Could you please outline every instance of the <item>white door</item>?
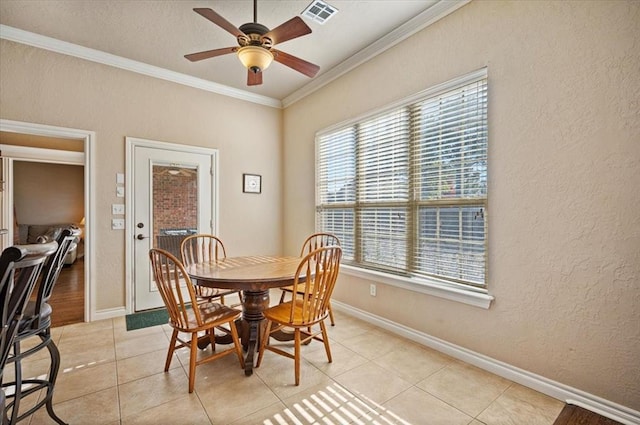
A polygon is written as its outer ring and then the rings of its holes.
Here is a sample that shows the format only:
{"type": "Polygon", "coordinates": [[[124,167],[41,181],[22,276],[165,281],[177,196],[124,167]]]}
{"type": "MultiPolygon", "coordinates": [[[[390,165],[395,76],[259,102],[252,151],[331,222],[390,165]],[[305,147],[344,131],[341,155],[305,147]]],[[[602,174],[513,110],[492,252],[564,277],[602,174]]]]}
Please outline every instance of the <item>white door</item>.
{"type": "Polygon", "coordinates": [[[148,254],[150,249],[158,247],[168,251],[180,259],[179,244],[186,235],[194,233],[214,233],[213,213],[215,209],[213,203],[215,151],[211,150],[207,153],[189,152],[188,147],[171,149],[159,147],[140,146],[133,144],[133,179],[130,197],[133,207],[133,220],[128,220],[132,230],[128,232],[133,238],[133,261],[134,311],[140,311],[164,306],[153,278],[148,254]]]}

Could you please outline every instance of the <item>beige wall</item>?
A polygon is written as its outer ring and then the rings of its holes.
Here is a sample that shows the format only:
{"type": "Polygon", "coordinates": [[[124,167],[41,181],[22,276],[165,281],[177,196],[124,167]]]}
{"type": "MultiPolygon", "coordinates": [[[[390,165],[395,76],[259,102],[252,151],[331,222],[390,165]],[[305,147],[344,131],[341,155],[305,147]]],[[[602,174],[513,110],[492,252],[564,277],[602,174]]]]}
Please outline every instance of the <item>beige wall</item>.
{"type": "Polygon", "coordinates": [[[84,215],[84,166],[55,164],[19,161],[15,161],[13,169],[13,195],[16,219],[19,224],[41,224],[80,223],[84,215]]]}
{"type": "Polygon", "coordinates": [[[111,203],[122,203],[122,198],[115,197],[116,173],[125,171],[125,136],[219,149],[219,194],[219,230],[230,255],[280,253],[282,246],[281,209],[282,205],[281,176],[281,149],[282,131],[280,110],[245,102],[114,68],[6,41],[0,40],[0,118],[94,131],[96,135],[96,204],[95,242],[97,262],[94,273],[97,278],[96,299],[98,311],[125,306],[125,249],[124,232],[110,230],[111,203]],[[258,196],[242,193],[242,172],[263,175],[262,194],[258,196]]]}
{"type": "Polygon", "coordinates": [[[489,247],[489,287],[496,300],[489,311],[378,284],[378,297],[368,297],[368,282],[342,274],[336,295],[339,300],[466,348],[635,409],[640,409],[640,378],[637,365],[640,354],[640,134],[639,104],[640,2],[594,1],[589,2],[475,1],[284,111],[284,125],[280,111],[17,44],[0,40],[0,118],[96,131],[97,137],[97,205],[96,242],[99,310],[124,306],[124,233],[110,230],[110,205],[122,201],[114,195],[116,173],[124,171],[124,137],[131,136],[220,149],[220,233],[233,254],[297,252],[301,241],[314,229],[314,132],[486,65],[489,69],[490,142],[489,247]],[[242,172],[263,174],[263,195],[243,195],[240,184],[242,172]]]}
{"type": "Polygon", "coordinates": [[[640,103],[640,2],[600,1],[569,2],[551,1],[475,1],[306,98],[286,108],[284,116],[284,216],[285,252],[294,253],[314,225],[314,132],[487,65],[489,78],[489,289],[496,299],[489,311],[379,284],[377,298],[368,296],[368,281],[341,274],[335,299],[504,362],[640,411],[640,103]]]}

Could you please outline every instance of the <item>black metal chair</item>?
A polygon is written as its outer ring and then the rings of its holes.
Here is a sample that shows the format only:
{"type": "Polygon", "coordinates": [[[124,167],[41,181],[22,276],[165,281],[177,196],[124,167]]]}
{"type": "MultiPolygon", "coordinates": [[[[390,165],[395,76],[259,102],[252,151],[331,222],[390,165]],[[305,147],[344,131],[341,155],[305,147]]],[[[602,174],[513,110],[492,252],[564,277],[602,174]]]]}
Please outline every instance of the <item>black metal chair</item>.
{"type": "MultiPolygon", "coordinates": [[[[1,327],[0,338],[0,384],[2,384],[4,371],[24,314],[30,297],[36,285],[45,264],[45,260],[55,252],[57,245],[55,241],[47,244],[25,245],[19,245],[6,248],[0,256],[0,323],[1,327]]],[[[0,401],[2,409],[2,415],[0,419],[0,424],[14,424],[13,419],[10,423],[5,406],[6,398],[3,388],[0,392],[0,401]]]]}
{"type": "Polygon", "coordinates": [[[57,248],[54,253],[45,264],[37,291],[36,297],[28,302],[23,316],[19,323],[18,331],[13,343],[13,354],[7,359],[7,364],[14,362],[15,382],[3,383],[3,387],[10,386],[15,386],[14,394],[7,396],[8,403],[6,409],[11,409],[10,423],[14,424],[32,414],[45,404],[50,417],[59,424],[66,424],[53,412],[53,393],[60,364],[60,353],[52,338],[50,332],[52,308],[48,303],[68,252],[79,235],[79,231],[72,229],[64,229],[57,240],[57,248]],[[47,379],[22,379],[21,361],[46,347],[49,351],[51,362],[47,379]],[[24,413],[19,410],[21,399],[42,389],[46,389],[46,396],[24,413]],[[42,342],[24,352],[21,352],[21,341],[34,336],[38,336],[42,342]],[[23,389],[26,384],[27,388],[23,389]]]}

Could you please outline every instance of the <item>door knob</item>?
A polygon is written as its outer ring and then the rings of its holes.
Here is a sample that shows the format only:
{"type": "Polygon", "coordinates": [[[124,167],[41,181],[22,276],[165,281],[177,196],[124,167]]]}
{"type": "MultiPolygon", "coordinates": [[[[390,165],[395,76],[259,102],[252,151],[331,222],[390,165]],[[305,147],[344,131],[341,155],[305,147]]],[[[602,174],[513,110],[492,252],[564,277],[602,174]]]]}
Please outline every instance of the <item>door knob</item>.
{"type": "Polygon", "coordinates": [[[135,237],[139,240],[142,240],[147,238],[149,238],[141,234],[139,234],[135,237]]]}

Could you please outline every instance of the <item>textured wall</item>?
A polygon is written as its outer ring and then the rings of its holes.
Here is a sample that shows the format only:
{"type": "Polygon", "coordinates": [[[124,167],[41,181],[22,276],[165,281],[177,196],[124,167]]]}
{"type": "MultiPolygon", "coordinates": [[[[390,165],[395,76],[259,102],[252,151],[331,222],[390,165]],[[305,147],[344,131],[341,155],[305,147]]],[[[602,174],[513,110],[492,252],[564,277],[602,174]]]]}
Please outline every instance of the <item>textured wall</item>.
{"type": "Polygon", "coordinates": [[[281,139],[281,110],[249,103],[94,63],[6,41],[0,39],[0,118],[95,131],[96,135],[96,204],[95,243],[97,263],[93,273],[96,277],[96,300],[98,310],[117,308],[125,305],[125,249],[124,232],[110,230],[111,204],[122,203],[122,198],[115,197],[116,173],[125,172],[125,137],[129,136],[219,149],[219,229],[229,255],[278,253],[281,249],[281,139]],[[242,194],[242,174],[247,172],[263,175],[262,195],[242,194]]]}
{"type": "Polygon", "coordinates": [[[369,281],[342,274],[334,296],[341,301],[510,364],[640,411],[640,101],[640,1],[485,1],[471,3],[285,110],[284,209],[285,252],[294,254],[303,238],[314,229],[314,136],[317,131],[487,65],[489,78],[489,290],[496,299],[489,311],[379,284],[377,298],[368,296],[369,281]]]}
{"type": "Polygon", "coordinates": [[[15,161],[13,177],[14,203],[16,218],[19,224],[46,224],[69,223],[80,223],[84,214],[84,169],[80,166],[19,161],[15,161]]]}

